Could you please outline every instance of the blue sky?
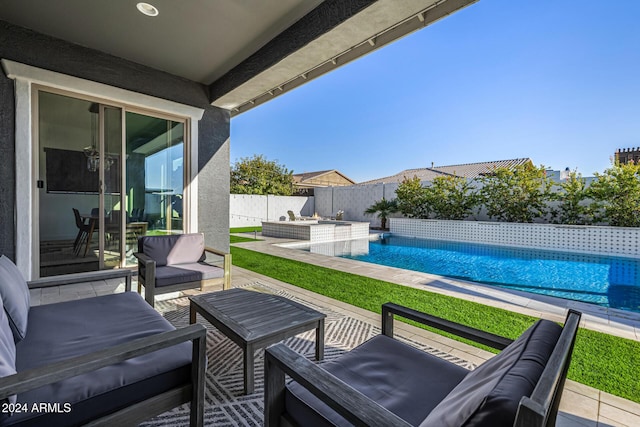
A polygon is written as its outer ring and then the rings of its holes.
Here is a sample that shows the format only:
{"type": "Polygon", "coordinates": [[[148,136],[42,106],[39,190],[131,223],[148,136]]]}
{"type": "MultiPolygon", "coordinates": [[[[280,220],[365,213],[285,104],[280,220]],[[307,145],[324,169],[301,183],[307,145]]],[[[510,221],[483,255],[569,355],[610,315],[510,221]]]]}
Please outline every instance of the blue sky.
{"type": "Polygon", "coordinates": [[[231,122],[231,162],[259,153],[297,173],[336,169],[358,182],[392,175],[405,169],[506,159],[529,157],[534,163],[558,170],[568,167],[588,176],[607,168],[616,148],[640,147],[640,0],[481,0],[475,4],[235,118],[231,122]]]}

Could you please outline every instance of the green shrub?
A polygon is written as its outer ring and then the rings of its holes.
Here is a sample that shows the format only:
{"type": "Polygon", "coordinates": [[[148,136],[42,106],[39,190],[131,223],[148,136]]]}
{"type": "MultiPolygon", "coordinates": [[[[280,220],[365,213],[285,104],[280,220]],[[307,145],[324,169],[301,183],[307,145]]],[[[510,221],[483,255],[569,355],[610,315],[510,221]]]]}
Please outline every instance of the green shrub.
{"type": "Polygon", "coordinates": [[[558,206],[553,213],[555,223],[575,225],[583,225],[592,223],[592,210],[591,205],[588,200],[589,196],[585,179],[576,171],[572,171],[564,182],[560,184],[561,191],[553,195],[554,199],[560,202],[558,206]]]}
{"type": "Polygon", "coordinates": [[[418,177],[414,176],[413,178],[405,178],[399,186],[396,191],[397,208],[403,215],[409,218],[428,218],[431,211],[430,203],[418,177]]]}
{"type": "Polygon", "coordinates": [[[588,193],[594,201],[593,208],[597,222],[605,222],[612,226],[635,227],[640,226],[640,164],[631,163],[624,164],[615,164],[602,174],[595,172],[595,180],[589,188],[588,193]]]}
{"type": "Polygon", "coordinates": [[[535,219],[546,217],[550,212],[548,203],[551,199],[551,180],[546,175],[544,166],[536,167],[529,163],[511,168],[502,167],[494,169],[491,173],[481,178],[482,187],[480,193],[484,205],[490,218],[494,218],[500,221],[530,223],[535,219]]]}
{"type": "Polygon", "coordinates": [[[471,182],[465,178],[454,176],[445,176],[441,177],[437,177],[432,181],[431,185],[425,188],[426,197],[429,202],[435,218],[446,220],[461,220],[466,218],[471,215],[478,204],[480,200],[479,196],[471,182]]]}

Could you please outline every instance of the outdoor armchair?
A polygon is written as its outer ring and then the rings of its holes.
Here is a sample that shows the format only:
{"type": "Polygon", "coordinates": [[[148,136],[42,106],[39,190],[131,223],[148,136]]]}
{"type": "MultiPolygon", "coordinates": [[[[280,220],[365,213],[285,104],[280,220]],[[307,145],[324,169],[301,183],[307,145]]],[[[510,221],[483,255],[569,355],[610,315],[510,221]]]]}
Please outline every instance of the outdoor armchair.
{"type": "Polygon", "coordinates": [[[3,410],[0,416],[0,426],[134,425],[185,403],[191,403],[190,426],[203,426],[204,382],[206,332],[202,324],[176,329],[136,293],[126,292],[29,307],[29,289],[102,280],[119,276],[126,278],[128,288],[131,272],[127,270],[100,271],[36,280],[26,283],[11,261],[4,256],[0,258],[0,366],[0,400],[3,410]]]}
{"type": "Polygon", "coordinates": [[[388,302],[382,309],[382,333],[332,361],[317,365],[280,343],[267,348],[265,354],[265,426],[303,426],[366,425],[439,427],[454,426],[554,426],[581,314],[574,310],[569,311],[563,328],[549,320],[539,320],[515,341],[432,316],[388,302]],[[394,314],[503,351],[471,371],[418,349],[393,338],[393,324],[394,314]],[[285,385],[285,373],[293,380],[285,385]]]}
{"type": "Polygon", "coordinates": [[[145,299],[153,308],[156,295],[166,293],[196,288],[203,289],[208,286],[221,284],[223,289],[229,289],[231,284],[231,254],[204,246],[204,235],[200,233],[152,236],[146,236],[138,238],[138,252],[133,254],[138,260],[138,292],[141,293],[141,286],[145,287],[145,299]],[[216,265],[207,261],[207,252],[222,258],[221,265],[216,265]]]}

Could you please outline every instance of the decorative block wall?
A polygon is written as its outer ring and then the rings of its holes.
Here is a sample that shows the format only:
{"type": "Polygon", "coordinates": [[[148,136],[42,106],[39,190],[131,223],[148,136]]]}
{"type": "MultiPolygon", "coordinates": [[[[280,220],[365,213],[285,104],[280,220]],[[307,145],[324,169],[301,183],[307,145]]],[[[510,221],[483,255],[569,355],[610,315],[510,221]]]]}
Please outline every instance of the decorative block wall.
{"type": "Polygon", "coordinates": [[[506,223],[498,222],[462,221],[428,220],[422,219],[390,218],[390,232],[395,235],[440,240],[480,243],[494,245],[532,248],[605,255],[640,257],[640,228],[597,226],[582,226],[543,224],[506,223]]]}

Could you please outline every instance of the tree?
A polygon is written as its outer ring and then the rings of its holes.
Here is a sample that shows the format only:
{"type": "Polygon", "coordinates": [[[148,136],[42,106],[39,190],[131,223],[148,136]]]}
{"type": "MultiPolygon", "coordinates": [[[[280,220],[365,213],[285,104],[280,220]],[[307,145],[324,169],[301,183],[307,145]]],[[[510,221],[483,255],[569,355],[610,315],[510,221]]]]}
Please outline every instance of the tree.
{"type": "Polygon", "coordinates": [[[365,214],[370,215],[378,214],[377,216],[381,221],[381,228],[386,230],[386,226],[387,218],[393,213],[398,212],[397,200],[387,200],[383,198],[376,202],[364,211],[365,214]]]}
{"type": "Polygon", "coordinates": [[[431,211],[430,203],[418,177],[414,176],[413,178],[407,178],[405,177],[396,190],[396,198],[398,210],[405,216],[409,218],[428,218],[431,211]]]}
{"type": "Polygon", "coordinates": [[[589,194],[594,201],[594,208],[599,215],[595,216],[598,220],[607,222],[613,226],[636,227],[640,226],[640,163],[636,164],[632,162],[625,164],[615,164],[602,174],[595,173],[595,180],[589,188],[589,194]]]}
{"type": "Polygon", "coordinates": [[[530,223],[536,218],[546,216],[549,211],[547,203],[551,198],[551,181],[546,175],[544,166],[536,167],[528,163],[511,168],[501,167],[495,169],[489,174],[479,179],[483,186],[480,192],[481,197],[489,217],[502,221],[530,223]]]}
{"type": "Polygon", "coordinates": [[[466,178],[455,176],[440,176],[433,179],[431,185],[425,188],[426,198],[429,202],[431,209],[437,219],[452,220],[461,220],[471,215],[474,209],[478,204],[479,198],[472,185],[466,178]]]}
{"type": "Polygon", "coordinates": [[[558,209],[554,210],[553,215],[557,218],[555,222],[562,224],[578,225],[591,224],[591,215],[592,210],[586,201],[588,198],[588,192],[585,179],[576,171],[571,171],[565,182],[560,185],[561,191],[554,196],[554,199],[559,201],[558,209]]]}
{"type": "Polygon", "coordinates": [[[261,155],[255,155],[250,158],[242,158],[231,167],[230,190],[231,194],[249,194],[272,195],[291,195],[293,191],[293,172],[288,170],[285,166],[281,165],[276,161],[270,161],[261,155]]]}

